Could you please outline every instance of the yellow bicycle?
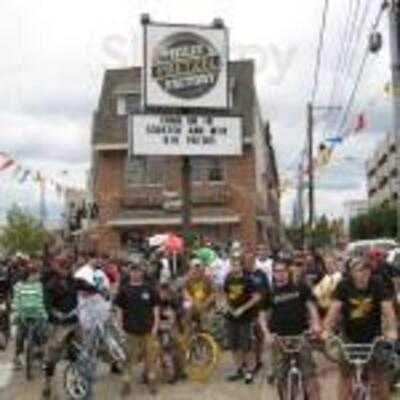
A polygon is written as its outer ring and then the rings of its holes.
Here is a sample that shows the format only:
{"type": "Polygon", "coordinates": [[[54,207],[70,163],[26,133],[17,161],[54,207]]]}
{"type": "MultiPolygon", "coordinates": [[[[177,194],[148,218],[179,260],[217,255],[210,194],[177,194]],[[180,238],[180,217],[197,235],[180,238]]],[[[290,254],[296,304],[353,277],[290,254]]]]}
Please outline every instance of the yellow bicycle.
{"type": "Polygon", "coordinates": [[[193,321],[191,332],[185,341],[184,339],[184,345],[186,357],[186,370],[189,378],[194,381],[203,382],[207,381],[217,368],[218,367],[221,355],[221,350],[215,338],[209,333],[201,327],[200,321],[193,321]]]}

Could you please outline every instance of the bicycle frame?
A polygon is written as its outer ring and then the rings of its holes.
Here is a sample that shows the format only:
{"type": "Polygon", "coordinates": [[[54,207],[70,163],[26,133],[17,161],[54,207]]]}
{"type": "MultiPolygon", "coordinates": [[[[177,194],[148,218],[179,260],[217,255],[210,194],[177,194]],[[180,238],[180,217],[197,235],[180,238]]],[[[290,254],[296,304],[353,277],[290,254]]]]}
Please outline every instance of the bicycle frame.
{"type": "Polygon", "coordinates": [[[301,335],[299,336],[277,336],[275,341],[280,348],[289,358],[289,369],[285,378],[286,384],[286,395],[283,400],[305,400],[305,391],[303,374],[299,365],[298,364],[298,358],[303,348],[305,347],[307,340],[305,335],[301,335]],[[296,381],[297,383],[297,390],[295,391],[296,381]]]}
{"type": "Polygon", "coordinates": [[[354,374],[351,383],[351,392],[354,399],[370,400],[370,386],[363,378],[366,366],[369,364],[375,351],[377,344],[383,342],[382,339],[378,338],[372,343],[368,344],[354,343],[346,343],[339,337],[336,336],[331,338],[330,342],[338,345],[345,360],[348,365],[354,368],[354,374]]]}

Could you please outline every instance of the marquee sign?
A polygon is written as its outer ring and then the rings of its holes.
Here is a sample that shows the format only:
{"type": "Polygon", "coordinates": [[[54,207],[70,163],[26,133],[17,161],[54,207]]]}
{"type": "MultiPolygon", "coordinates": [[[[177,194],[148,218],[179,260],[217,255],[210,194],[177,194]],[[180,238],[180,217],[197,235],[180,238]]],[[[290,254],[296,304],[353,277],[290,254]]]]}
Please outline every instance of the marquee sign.
{"type": "Polygon", "coordinates": [[[228,42],[227,31],[225,27],[203,27],[188,25],[169,25],[148,23],[144,25],[144,65],[145,75],[143,91],[145,107],[173,107],[177,108],[186,107],[215,108],[224,109],[228,108],[228,86],[227,82],[228,42]]]}
{"type": "Polygon", "coordinates": [[[134,155],[185,155],[189,156],[202,155],[207,156],[242,155],[242,118],[237,116],[186,115],[179,114],[134,114],[129,117],[129,141],[130,153],[134,155]]]}

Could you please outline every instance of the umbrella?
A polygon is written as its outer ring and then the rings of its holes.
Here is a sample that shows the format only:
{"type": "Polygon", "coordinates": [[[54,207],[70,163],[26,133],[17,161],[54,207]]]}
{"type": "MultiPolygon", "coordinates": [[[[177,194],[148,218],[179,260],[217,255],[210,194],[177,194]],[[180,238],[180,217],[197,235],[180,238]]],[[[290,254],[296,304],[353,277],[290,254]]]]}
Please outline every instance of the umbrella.
{"type": "Polygon", "coordinates": [[[196,257],[205,265],[209,266],[212,265],[217,258],[217,254],[211,249],[207,247],[203,247],[196,251],[195,252],[196,257]]]}
{"type": "Polygon", "coordinates": [[[170,253],[182,253],[184,249],[184,242],[182,238],[174,234],[170,234],[164,245],[165,250],[170,253]]]}

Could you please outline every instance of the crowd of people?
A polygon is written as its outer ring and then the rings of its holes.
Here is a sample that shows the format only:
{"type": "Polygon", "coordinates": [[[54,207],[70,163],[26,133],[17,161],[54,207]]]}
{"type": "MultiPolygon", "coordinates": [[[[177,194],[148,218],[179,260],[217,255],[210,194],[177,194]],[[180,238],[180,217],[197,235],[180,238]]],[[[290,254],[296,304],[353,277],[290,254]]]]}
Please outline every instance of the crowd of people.
{"type": "MultiPolygon", "coordinates": [[[[301,250],[290,255],[270,255],[265,247],[260,247],[255,254],[236,242],[223,251],[216,249],[217,257],[208,265],[193,252],[187,263],[171,261],[165,251],[159,249],[142,258],[119,260],[103,255],[62,252],[42,258],[30,258],[19,254],[0,262],[0,296],[7,301],[10,317],[17,326],[14,366],[17,371],[21,370],[27,321],[37,318],[50,327],[48,337],[42,351],[45,380],[42,395],[44,399],[50,398],[53,388],[53,376],[71,335],[89,328],[87,323],[88,315],[104,316],[104,323],[111,315],[124,333],[127,358],[125,365],[111,365],[111,372],[121,374],[121,397],[130,398],[134,375],[139,360],[143,361],[143,382],[147,384],[151,393],[158,391],[157,358],[162,350],[159,333],[168,328],[171,332],[175,371],[168,383],[173,384],[186,379],[184,342],[194,323],[202,325],[216,307],[223,307],[230,352],[233,357],[232,373],[227,376],[227,380],[251,385],[261,369],[266,367],[269,383],[274,384],[283,378],[288,368],[288,359],[276,341],[279,336],[297,336],[306,334],[322,343],[335,333],[351,343],[370,343],[382,336],[392,344],[398,340],[397,308],[397,276],[395,268],[386,264],[384,251],[375,249],[363,256],[345,260],[337,253],[321,254],[301,250]]],[[[322,399],[316,360],[311,346],[305,346],[301,353],[300,364],[305,377],[308,399],[313,400],[322,399]]],[[[390,399],[390,372],[388,367],[373,361],[368,371],[376,399],[390,399]]],[[[338,400],[350,399],[351,374],[347,365],[339,364],[342,382],[339,386],[338,400]]]]}

